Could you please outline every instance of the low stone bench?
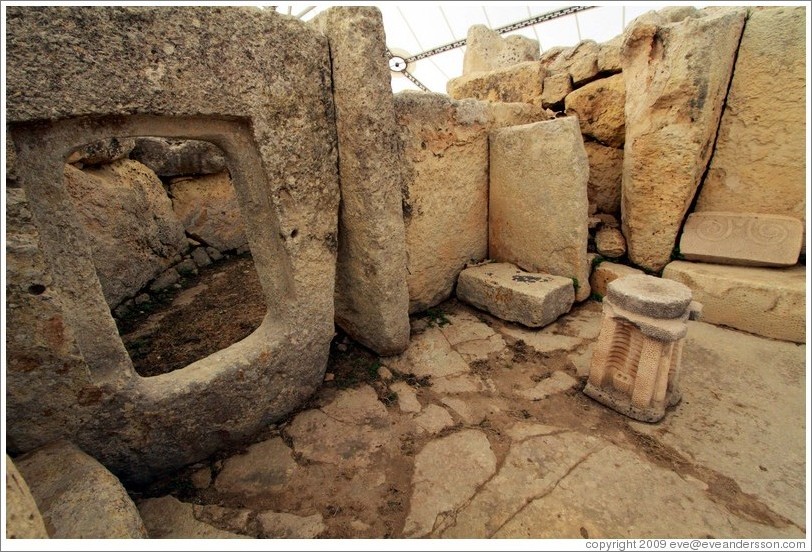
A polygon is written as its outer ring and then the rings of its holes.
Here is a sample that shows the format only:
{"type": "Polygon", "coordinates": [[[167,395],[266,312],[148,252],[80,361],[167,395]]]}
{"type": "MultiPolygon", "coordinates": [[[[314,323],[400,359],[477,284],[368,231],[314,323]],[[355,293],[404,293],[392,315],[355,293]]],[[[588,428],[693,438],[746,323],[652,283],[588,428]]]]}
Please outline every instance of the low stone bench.
{"type": "Polygon", "coordinates": [[[574,281],[570,278],[546,274],[525,272],[510,263],[490,263],[465,269],[460,274],[457,285],[457,297],[463,301],[507,321],[516,322],[529,327],[540,327],[550,324],[563,314],[569,312],[575,300],[574,281]]]}

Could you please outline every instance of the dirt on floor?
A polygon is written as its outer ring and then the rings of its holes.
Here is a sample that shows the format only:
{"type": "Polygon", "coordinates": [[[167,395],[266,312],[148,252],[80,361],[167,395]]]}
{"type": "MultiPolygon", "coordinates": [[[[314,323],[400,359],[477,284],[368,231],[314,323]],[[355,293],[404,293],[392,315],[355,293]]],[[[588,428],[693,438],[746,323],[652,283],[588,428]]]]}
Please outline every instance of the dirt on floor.
{"type": "Polygon", "coordinates": [[[180,281],[181,288],[170,288],[159,294],[153,294],[150,301],[139,305],[134,313],[119,321],[119,331],[137,372],[144,377],[159,375],[179,369],[242,340],[259,327],[267,310],[262,290],[251,255],[247,254],[228,258],[199,269],[198,275],[191,275],[180,281]]]}

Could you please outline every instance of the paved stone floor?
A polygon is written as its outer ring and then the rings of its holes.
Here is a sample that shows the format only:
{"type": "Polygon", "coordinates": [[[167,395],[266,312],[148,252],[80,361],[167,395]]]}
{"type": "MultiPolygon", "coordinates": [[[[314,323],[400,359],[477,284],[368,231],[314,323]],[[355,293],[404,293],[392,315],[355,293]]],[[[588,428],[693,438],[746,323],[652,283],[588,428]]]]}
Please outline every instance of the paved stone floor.
{"type": "Polygon", "coordinates": [[[588,301],[546,328],[537,331],[506,323],[451,300],[412,322],[412,343],[407,353],[362,367],[369,376],[359,381],[342,381],[331,373],[312,403],[286,421],[270,428],[262,440],[232,456],[214,459],[175,476],[162,498],[142,498],[137,502],[153,537],[455,538],[620,538],[629,537],[802,538],[805,534],[805,346],[771,340],[699,322],[690,322],[683,360],[682,400],[659,424],[636,423],[581,394],[600,321],[600,304],[588,301]]]}

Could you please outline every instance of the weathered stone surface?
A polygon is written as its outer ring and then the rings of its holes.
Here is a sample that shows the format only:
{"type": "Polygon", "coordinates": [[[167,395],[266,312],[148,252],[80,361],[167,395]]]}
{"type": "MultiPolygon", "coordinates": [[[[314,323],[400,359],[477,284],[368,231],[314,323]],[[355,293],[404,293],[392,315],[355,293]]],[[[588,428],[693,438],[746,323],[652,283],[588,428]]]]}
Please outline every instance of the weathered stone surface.
{"type": "Polygon", "coordinates": [[[667,264],[662,276],[682,283],[691,289],[695,300],[703,304],[702,320],[712,324],[720,324],[764,336],[801,343],[805,343],[805,325],[806,272],[803,266],[783,268],[740,267],[678,261],[667,264]]]}
{"type": "Polygon", "coordinates": [[[222,468],[215,481],[215,487],[219,492],[232,494],[253,495],[276,490],[282,487],[288,480],[297,467],[291,449],[278,437],[255,444],[248,448],[244,455],[235,455],[225,461],[222,468]]]}
{"type": "MultiPolygon", "coordinates": [[[[297,408],[322,382],[334,326],[335,251],[339,194],[328,41],[301,21],[258,8],[104,7],[88,10],[57,6],[33,9],[11,8],[6,31],[7,123],[17,150],[17,165],[41,248],[14,251],[15,260],[31,264],[9,271],[16,280],[7,281],[9,313],[21,336],[7,340],[9,369],[17,369],[7,396],[9,452],[16,455],[60,436],[67,437],[130,483],[145,482],[163,472],[199,461],[218,450],[249,441],[255,433],[297,408]],[[62,183],[64,160],[75,147],[112,136],[151,136],[210,140],[225,152],[270,316],[247,338],[184,369],[149,379],[135,374],[95,274],[90,246],[62,183]],[[48,274],[52,285],[18,278],[48,274]],[[27,289],[36,282],[47,289],[34,297],[27,289]]],[[[31,236],[26,230],[12,229],[10,234],[31,236]]]]}
{"type": "Polygon", "coordinates": [[[494,538],[630,538],[744,538],[787,537],[798,534],[797,528],[789,527],[779,529],[741,518],[707,497],[703,483],[654,464],[643,463],[637,454],[604,441],[585,456],[548,492],[539,497],[531,497],[531,502],[494,533],[494,538]],[[580,504],[579,497],[595,497],[580,504]]]}
{"type": "Polygon", "coordinates": [[[532,500],[549,492],[583,459],[601,448],[603,443],[598,438],[562,431],[558,428],[534,424],[533,431],[525,432],[524,437],[518,435],[497,475],[491,479],[463,509],[456,514],[456,524],[442,533],[442,537],[463,538],[485,538],[491,536],[532,500]]]}
{"type": "Polygon", "coordinates": [[[561,315],[569,311],[574,301],[573,281],[568,278],[546,274],[525,272],[508,263],[491,263],[466,269],[460,273],[457,288],[457,295],[459,299],[488,312],[502,319],[517,322],[530,327],[540,327],[551,323],[561,315]]]}
{"type": "Polygon", "coordinates": [[[445,95],[410,92],[395,94],[396,109],[404,151],[403,158],[405,169],[403,201],[408,267],[408,283],[411,313],[422,311],[437,304],[450,296],[459,273],[468,262],[482,260],[487,256],[488,152],[487,135],[490,129],[527,123],[548,118],[549,114],[532,105],[515,103],[489,103],[470,100],[452,101],[445,95]]]}
{"type": "Polygon", "coordinates": [[[539,42],[523,36],[515,35],[504,37],[495,31],[484,25],[473,25],[468,30],[466,41],[466,48],[463,60],[463,75],[467,75],[477,72],[484,72],[511,66],[521,62],[538,60],[540,51],[539,42]]]}
{"type": "Polygon", "coordinates": [[[198,140],[177,140],[154,137],[137,138],[129,158],[139,161],[161,177],[170,177],[192,175],[204,175],[220,173],[227,170],[226,158],[223,151],[218,147],[210,142],[198,140]]]}
{"type": "Polygon", "coordinates": [[[544,77],[542,94],[541,99],[541,105],[545,108],[559,105],[563,102],[568,94],[573,91],[571,75],[565,71],[552,74],[548,76],[544,77]]]}
{"type": "Polygon", "coordinates": [[[570,375],[560,371],[556,371],[551,376],[540,381],[533,387],[529,389],[519,389],[514,392],[518,397],[533,401],[537,401],[545,399],[551,395],[561,393],[579,385],[579,381],[570,375]]]}
{"type": "Polygon", "coordinates": [[[802,246],[804,229],[802,221],[794,217],[753,213],[743,213],[708,211],[691,213],[686,220],[680,240],[680,254],[687,260],[713,263],[752,266],[791,266],[796,264],[802,246]]]}
{"type": "Polygon", "coordinates": [[[644,275],[643,271],[629,266],[611,262],[601,262],[593,271],[590,277],[590,281],[592,292],[602,297],[607,294],[609,283],[621,277],[632,275],[644,275]]]}
{"type": "Polygon", "coordinates": [[[7,131],[5,142],[6,161],[5,166],[5,177],[6,187],[13,188],[19,186],[18,176],[16,172],[16,151],[10,135],[7,131]]]}
{"type": "Polygon", "coordinates": [[[430,327],[421,333],[414,336],[408,350],[401,355],[392,358],[389,364],[390,368],[402,374],[412,373],[418,377],[428,376],[434,379],[460,375],[468,373],[471,369],[458,352],[454,351],[441,330],[436,327],[430,327]]]}
{"type": "Polygon", "coordinates": [[[564,351],[569,352],[574,350],[583,343],[583,339],[573,336],[553,334],[547,331],[551,326],[546,326],[548,327],[541,331],[519,327],[512,325],[506,325],[498,330],[504,335],[515,340],[521,340],[525,344],[537,352],[546,354],[558,351],[564,351]]]}
{"type": "Polygon", "coordinates": [[[176,254],[185,250],[187,246],[183,228],[174,215],[171,203],[161,183],[149,169],[135,161],[121,160],[95,169],[81,170],[69,165],[64,168],[65,186],[72,199],[74,207],[89,240],[94,262],[106,301],[111,308],[132,297],[151,280],[168,267],[176,254]]]}
{"type": "Polygon", "coordinates": [[[207,523],[199,521],[194,514],[194,505],[180,501],[172,496],[168,495],[163,497],[146,499],[139,502],[138,509],[151,538],[156,539],[223,539],[248,538],[250,537],[219,529],[207,523]]]}
{"type": "Polygon", "coordinates": [[[176,269],[173,267],[160,274],[150,285],[150,290],[154,292],[159,292],[171,286],[180,280],[180,275],[176,269]]]}
{"type": "Polygon", "coordinates": [[[210,265],[212,261],[206,251],[205,247],[197,247],[191,251],[191,255],[192,259],[196,266],[201,268],[210,265]]]}
{"type": "MultiPolygon", "coordinates": [[[[807,353],[805,347],[750,335],[700,322],[690,321],[683,354],[681,384],[684,399],[675,411],[656,426],[633,422],[634,430],[644,433],[688,458],[732,479],[744,493],[752,495],[776,513],[803,528],[808,497],[804,491],[805,457],[804,437],[806,432],[803,407],[806,388],[804,370],[807,353]]],[[[764,534],[769,535],[769,528],[763,528],[764,534]]],[[[772,530],[774,535],[783,534],[777,530],[772,530]]]]}
{"type": "Polygon", "coordinates": [[[11,458],[6,455],[6,498],[5,507],[6,539],[37,539],[48,538],[48,534],[34,498],[31,493],[24,479],[15,466],[11,458]]]}
{"type": "Polygon", "coordinates": [[[390,385],[390,389],[397,394],[398,402],[398,406],[401,412],[410,413],[416,413],[421,411],[422,407],[417,398],[415,390],[410,385],[405,382],[400,381],[390,385]]]}
{"type": "Polygon", "coordinates": [[[484,433],[477,430],[464,430],[428,443],[417,455],[412,479],[413,491],[410,504],[410,510],[404,526],[404,535],[415,537],[427,536],[444,529],[442,514],[457,509],[496,471],[496,458],[484,433]]]}
{"type": "Polygon", "coordinates": [[[483,73],[477,73],[469,74],[449,80],[446,86],[448,95],[457,100],[472,98],[492,102],[522,102],[542,106],[542,97],[543,83],[547,72],[538,62],[530,61],[483,73]]]}
{"type": "Polygon", "coordinates": [[[247,243],[244,224],[234,187],[228,172],[223,172],[198,178],[181,180],[171,184],[172,208],[188,234],[198,241],[221,251],[233,250],[247,243]]]}
{"type": "Polygon", "coordinates": [[[80,163],[83,165],[91,165],[108,164],[128,156],[135,146],[135,140],[130,138],[112,138],[84,145],[70,154],[65,161],[67,163],[80,163]]]}
{"type": "Polygon", "coordinates": [[[292,514],[281,512],[263,512],[258,514],[256,519],[259,521],[262,533],[261,538],[279,538],[312,539],[317,537],[327,528],[320,514],[315,514],[308,516],[299,516],[292,514]]]}
{"type": "Polygon", "coordinates": [[[416,425],[421,429],[431,435],[435,435],[444,429],[453,425],[454,421],[446,409],[434,404],[429,404],[420,415],[416,416],[414,420],[416,425]]]}
{"type": "Polygon", "coordinates": [[[584,145],[589,162],[588,199],[590,203],[594,203],[597,211],[605,213],[620,213],[622,177],[623,173],[623,150],[606,146],[593,141],[585,141],[584,145]]]}
{"type": "Polygon", "coordinates": [[[489,256],[497,261],[514,263],[526,270],[574,278],[578,281],[574,297],[579,301],[589,297],[589,266],[586,259],[588,234],[587,221],[588,204],[587,189],[589,167],[576,117],[565,118],[497,130],[490,134],[490,152],[489,256]]]}
{"type": "Polygon", "coordinates": [[[286,434],[294,441],[294,449],[308,460],[334,465],[339,471],[354,472],[370,465],[373,456],[391,440],[385,429],[389,424],[386,408],[378,400],[374,390],[367,385],[356,389],[348,389],[341,392],[337,399],[320,410],[312,409],[300,413],[286,429],[286,434]]]}
{"type": "Polygon", "coordinates": [[[311,22],[329,38],[339,153],[339,172],[341,191],[336,282],[336,322],[353,338],[381,355],[397,354],[405,350],[409,341],[409,295],[406,278],[406,244],[401,200],[402,164],[387,59],[387,50],[381,13],[374,7],[337,7],[319,13],[311,22]]]}
{"type": "Polygon", "coordinates": [[[617,148],[623,147],[625,139],[625,117],[624,112],[626,97],[625,81],[622,73],[606,78],[591,82],[567,95],[565,101],[565,111],[567,115],[577,116],[582,134],[586,135],[605,145],[617,148]]]}
{"type": "Polygon", "coordinates": [[[655,271],[662,269],[669,260],[682,222],[710,157],[744,21],[745,9],[730,9],[698,11],[676,24],[654,14],[647,20],[638,20],[627,30],[622,52],[623,73],[627,90],[635,92],[627,96],[625,109],[626,131],[622,192],[623,229],[631,261],[644,268],[655,271]]]}
{"type": "Polygon", "coordinates": [[[610,258],[618,258],[623,256],[626,252],[626,243],[622,233],[618,228],[604,227],[596,231],[595,239],[595,243],[597,251],[600,255],[610,258]]]}
{"type": "Polygon", "coordinates": [[[696,211],[758,212],[792,216],[805,221],[806,176],[805,153],[808,146],[805,139],[808,117],[804,110],[807,75],[805,44],[809,41],[805,29],[805,10],[801,7],[753,7],[750,11],[744,30],[712,160],[697,202],[696,211]]]}
{"type": "Polygon", "coordinates": [[[598,62],[599,46],[594,40],[585,40],[573,47],[545,52],[546,56],[542,56],[542,65],[553,71],[567,71],[570,75],[575,88],[587,83],[598,75],[598,62]]]}
{"type": "Polygon", "coordinates": [[[673,280],[645,275],[629,275],[610,282],[607,287],[608,291],[607,296],[613,304],[633,313],[639,314],[658,319],[671,319],[681,317],[687,310],[692,300],[691,289],[673,280]]]}
{"type": "Polygon", "coordinates": [[[599,44],[597,60],[597,65],[599,72],[619,72],[622,70],[621,55],[621,49],[623,41],[623,35],[621,34],[607,42],[599,44]]]}
{"type": "Polygon", "coordinates": [[[19,457],[16,463],[38,505],[49,535],[53,538],[144,538],[148,535],[137,509],[118,479],[95,460],[67,441],[58,441],[19,457]]]}

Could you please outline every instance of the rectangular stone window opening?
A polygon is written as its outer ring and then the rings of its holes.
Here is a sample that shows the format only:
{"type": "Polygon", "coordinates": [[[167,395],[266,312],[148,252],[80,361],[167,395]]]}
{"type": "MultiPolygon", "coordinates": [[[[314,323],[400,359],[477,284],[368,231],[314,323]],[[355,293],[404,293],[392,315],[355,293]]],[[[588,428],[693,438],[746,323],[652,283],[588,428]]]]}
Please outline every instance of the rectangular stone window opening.
{"type": "Polygon", "coordinates": [[[243,339],[259,327],[268,309],[248,244],[243,220],[224,152],[212,142],[147,136],[110,138],[82,145],[67,157],[64,169],[64,185],[90,243],[93,263],[107,303],[136,372],[145,378],[177,370],[243,339]]]}

